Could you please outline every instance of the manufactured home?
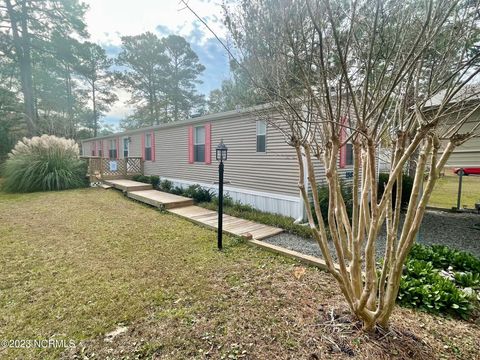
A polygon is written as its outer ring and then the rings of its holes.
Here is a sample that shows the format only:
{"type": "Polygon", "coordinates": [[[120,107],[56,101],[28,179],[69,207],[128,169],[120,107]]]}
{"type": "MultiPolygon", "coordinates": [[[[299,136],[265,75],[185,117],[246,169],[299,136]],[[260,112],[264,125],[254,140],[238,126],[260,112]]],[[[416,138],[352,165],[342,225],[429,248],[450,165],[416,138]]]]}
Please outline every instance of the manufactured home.
{"type": "MultiPolygon", "coordinates": [[[[270,125],[264,120],[258,120],[253,112],[241,111],[229,111],[146,128],[131,130],[107,136],[99,137],[82,141],[82,156],[100,157],[113,160],[140,156],[143,160],[143,171],[145,175],[158,175],[162,180],[166,179],[172,181],[175,186],[185,187],[195,183],[213,190],[217,190],[218,168],[215,158],[215,148],[222,140],[228,148],[228,159],[225,164],[225,191],[236,201],[250,205],[260,210],[284,215],[299,219],[304,217],[304,208],[298,186],[298,165],[295,150],[285,142],[283,133],[276,127],[270,125]]],[[[341,176],[348,181],[352,174],[352,161],[351,146],[347,145],[341,152],[340,161],[341,176]]],[[[324,182],[324,173],[319,161],[318,168],[319,183],[324,182]]]]}

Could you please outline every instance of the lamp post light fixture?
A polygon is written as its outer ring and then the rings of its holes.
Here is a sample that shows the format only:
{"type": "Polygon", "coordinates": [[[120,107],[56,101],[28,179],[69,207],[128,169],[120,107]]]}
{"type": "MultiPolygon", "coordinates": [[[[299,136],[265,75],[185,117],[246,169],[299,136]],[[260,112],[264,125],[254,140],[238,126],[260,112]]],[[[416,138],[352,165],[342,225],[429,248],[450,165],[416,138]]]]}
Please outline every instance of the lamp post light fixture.
{"type": "Polygon", "coordinates": [[[222,251],[222,245],[223,223],[223,195],[224,173],[224,164],[223,162],[227,160],[227,153],[228,149],[225,145],[222,140],[216,149],[216,160],[220,161],[219,166],[219,179],[218,200],[219,198],[218,205],[218,230],[217,237],[218,249],[222,251]]]}

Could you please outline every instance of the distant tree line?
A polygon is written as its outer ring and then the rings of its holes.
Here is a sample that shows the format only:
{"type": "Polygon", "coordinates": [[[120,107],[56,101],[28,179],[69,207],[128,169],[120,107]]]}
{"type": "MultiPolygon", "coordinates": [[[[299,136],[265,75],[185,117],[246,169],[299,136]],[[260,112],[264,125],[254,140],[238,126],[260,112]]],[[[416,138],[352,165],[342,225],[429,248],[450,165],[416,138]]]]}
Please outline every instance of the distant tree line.
{"type": "Polygon", "coordinates": [[[124,128],[133,128],[180,120],[196,115],[233,109],[238,105],[244,106],[256,103],[245,77],[237,68],[232,67],[232,79],[224,81],[221,88],[211,92],[208,100],[195,89],[201,83],[200,76],[205,68],[187,41],[182,36],[172,35],[161,38],[149,32],[134,36],[122,36],[121,52],[115,58],[108,55],[103,47],[90,41],[85,19],[86,5],[77,0],[2,0],[0,4],[0,158],[4,157],[21,137],[42,134],[50,134],[76,139],[102,135],[112,132],[112,128],[101,121],[118,99],[115,89],[126,89],[130,95],[129,103],[133,108],[133,112],[119,123],[124,128]]]}

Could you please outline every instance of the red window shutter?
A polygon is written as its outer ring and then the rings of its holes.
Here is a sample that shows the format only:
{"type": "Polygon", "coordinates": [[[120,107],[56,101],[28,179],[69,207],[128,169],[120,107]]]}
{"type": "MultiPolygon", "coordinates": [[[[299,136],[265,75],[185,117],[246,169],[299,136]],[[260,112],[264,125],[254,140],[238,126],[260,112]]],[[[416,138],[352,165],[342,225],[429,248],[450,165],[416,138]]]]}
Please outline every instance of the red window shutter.
{"type": "Polygon", "coordinates": [[[188,131],[188,162],[191,164],[195,163],[194,162],[194,147],[193,130],[194,132],[193,126],[189,126],[188,131]]]}
{"type": "Polygon", "coordinates": [[[153,130],[151,132],[151,158],[154,163],[155,160],[155,138],[154,136],[155,134],[153,130]]]}
{"type": "MultiPolygon", "coordinates": [[[[347,124],[347,118],[345,115],[341,120],[340,137],[340,142],[342,143],[346,140],[347,136],[345,125],[347,124]]],[[[346,160],[347,150],[346,144],[344,144],[340,149],[340,163],[339,167],[341,168],[345,168],[346,164],[346,160]]]]}
{"type": "Polygon", "coordinates": [[[205,164],[211,164],[211,123],[207,123],[206,125],[205,123],[205,164]]]}
{"type": "Polygon", "coordinates": [[[145,160],[145,133],[142,133],[141,136],[141,154],[142,160],[145,160]]]}
{"type": "Polygon", "coordinates": [[[120,139],[118,136],[116,139],[116,159],[119,159],[119,149],[120,139]]]}

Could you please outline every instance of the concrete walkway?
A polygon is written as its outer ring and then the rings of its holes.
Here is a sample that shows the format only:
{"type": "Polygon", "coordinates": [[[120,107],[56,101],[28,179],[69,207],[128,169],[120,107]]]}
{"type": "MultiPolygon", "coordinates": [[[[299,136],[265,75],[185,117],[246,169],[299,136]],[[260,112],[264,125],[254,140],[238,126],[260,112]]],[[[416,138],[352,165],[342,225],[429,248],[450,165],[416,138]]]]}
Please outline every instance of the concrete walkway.
{"type": "MultiPolygon", "coordinates": [[[[155,190],[152,190],[152,185],[134,181],[121,179],[123,180],[111,180],[105,181],[105,184],[125,192],[127,196],[138,201],[157,207],[165,209],[172,213],[185,218],[198,224],[214,229],[218,229],[218,216],[217,212],[193,205],[193,199],[176,195],[155,190]]],[[[282,233],[283,229],[278,228],[234,217],[228,215],[224,215],[223,220],[223,231],[229,234],[255,240],[260,240],[282,233]]]]}

